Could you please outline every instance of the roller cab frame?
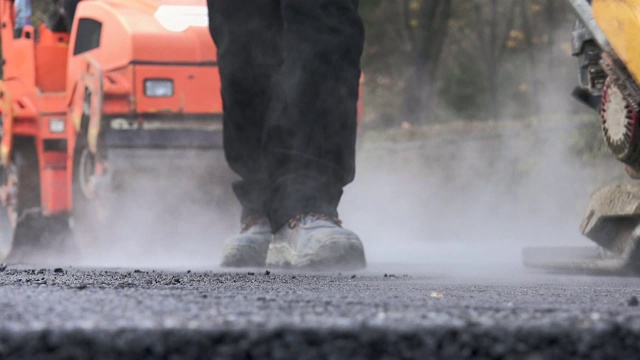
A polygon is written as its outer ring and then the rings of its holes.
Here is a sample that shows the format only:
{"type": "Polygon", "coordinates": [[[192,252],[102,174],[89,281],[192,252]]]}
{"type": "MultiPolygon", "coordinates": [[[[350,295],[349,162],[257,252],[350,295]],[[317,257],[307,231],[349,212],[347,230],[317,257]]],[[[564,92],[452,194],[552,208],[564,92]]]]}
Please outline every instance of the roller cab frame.
{"type": "Polygon", "coordinates": [[[208,32],[206,0],[84,0],[79,3],[70,32],[52,32],[43,24],[25,27],[18,39],[14,35],[13,0],[0,0],[1,37],[3,58],[3,78],[0,82],[0,109],[2,120],[0,201],[7,212],[5,228],[12,238],[13,249],[40,247],[59,235],[55,232],[70,233],[69,218],[82,218],[99,196],[101,184],[108,184],[119,163],[139,152],[157,152],[161,161],[163,150],[215,150],[222,146],[222,105],[215,47],[208,32]]]}

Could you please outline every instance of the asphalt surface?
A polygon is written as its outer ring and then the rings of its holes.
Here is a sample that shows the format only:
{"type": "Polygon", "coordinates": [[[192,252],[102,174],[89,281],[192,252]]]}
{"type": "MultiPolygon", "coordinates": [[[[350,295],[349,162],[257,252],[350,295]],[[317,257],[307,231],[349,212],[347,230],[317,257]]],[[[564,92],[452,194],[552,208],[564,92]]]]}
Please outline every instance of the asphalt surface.
{"type": "MultiPolygon", "coordinates": [[[[575,201],[588,199],[583,182],[592,177],[562,163],[547,165],[554,170],[523,174],[524,186],[513,186],[514,170],[532,162],[512,154],[534,154],[537,165],[557,149],[526,140],[531,132],[517,129],[521,137],[508,133],[509,147],[500,142],[465,138],[468,149],[461,152],[459,143],[438,134],[425,145],[418,143],[413,151],[431,156],[416,171],[406,171],[405,148],[394,153],[395,145],[372,154],[359,168],[358,184],[344,196],[344,221],[366,240],[367,256],[373,263],[366,272],[309,274],[270,269],[251,269],[234,272],[208,267],[221,249],[202,239],[201,232],[211,234],[207,239],[221,239],[237,230],[237,213],[227,209],[236,204],[224,185],[200,202],[213,202],[225,211],[185,210],[184,204],[197,202],[185,195],[138,196],[133,200],[146,208],[105,243],[91,246],[88,263],[104,266],[136,264],[139,268],[102,269],[10,266],[0,272],[0,359],[153,359],[157,358],[180,359],[523,359],[632,359],[640,355],[640,278],[620,277],[570,276],[529,271],[520,266],[520,247],[576,236],[578,245],[585,243],[577,230],[583,207],[575,201]],[[422,264],[413,266],[382,264],[380,260],[422,264]],[[556,179],[568,177],[557,169],[575,172],[566,183],[556,179]],[[515,157],[495,162],[500,153],[515,157]],[[152,229],[141,236],[139,228],[152,229]],[[522,151],[521,144],[535,144],[522,151]],[[173,269],[157,269],[158,263],[173,269]],[[488,246],[493,239],[501,244],[488,246]]],[[[545,140],[553,133],[565,144],[565,132],[537,131],[545,140]]],[[[598,174],[612,173],[596,168],[598,174]]]]}
{"type": "Polygon", "coordinates": [[[575,358],[635,358],[640,352],[640,309],[636,296],[640,296],[640,278],[565,276],[509,269],[491,276],[451,275],[437,270],[384,273],[385,269],[397,270],[401,267],[375,265],[367,272],[311,274],[259,269],[230,273],[215,269],[204,271],[172,271],[124,269],[34,268],[10,266],[0,272],[0,358],[17,359],[51,358],[56,359],[162,358],[181,359],[252,359],[269,358],[336,359],[515,358],[542,359],[575,358]]]}

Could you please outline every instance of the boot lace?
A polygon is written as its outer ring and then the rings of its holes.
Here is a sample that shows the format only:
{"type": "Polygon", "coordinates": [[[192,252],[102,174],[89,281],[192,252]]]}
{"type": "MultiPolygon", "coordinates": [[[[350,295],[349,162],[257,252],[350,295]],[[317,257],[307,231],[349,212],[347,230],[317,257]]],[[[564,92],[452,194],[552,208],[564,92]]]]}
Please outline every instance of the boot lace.
{"type": "Polygon", "coordinates": [[[320,214],[312,212],[300,214],[288,220],[288,228],[292,229],[296,228],[302,221],[306,217],[310,217],[314,220],[319,220],[328,221],[334,223],[337,227],[342,227],[342,222],[339,218],[326,215],[327,214],[320,214]]]}
{"type": "Polygon", "coordinates": [[[265,216],[259,215],[256,215],[252,216],[248,216],[242,219],[241,222],[242,226],[241,231],[241,233],[245,233],[250,230],[253,226],[260,224],[264,217],[265,216]]]}

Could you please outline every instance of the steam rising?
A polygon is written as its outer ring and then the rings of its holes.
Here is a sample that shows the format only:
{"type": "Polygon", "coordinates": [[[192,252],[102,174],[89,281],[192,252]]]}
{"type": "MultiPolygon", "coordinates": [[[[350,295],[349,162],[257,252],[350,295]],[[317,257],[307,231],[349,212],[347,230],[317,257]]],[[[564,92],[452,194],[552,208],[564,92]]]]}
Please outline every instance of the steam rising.
{"type": "MultiPolygon", "coordinates": [[[[522,272],[521,249],[526,246],[551,245],[591,245],[580,233],[579,225],[590,194],[595,188],[620,178],[622,167],[611,158],[606,161],[586,162],[570,151],[570,145],[585,122],[597,122],[596,116],[574,117],[576,105],[569,95],[574,83],[572,76],[545,85],[547,89],[537,103],[543,104],[540,117],[526,121],[509,120],[477,123],[458,121],[428,127],[420,140],[408,142],[362,140],[357,163],[356,181],[347,187],[339,210],[345,225],[360,235],[364,243],[370,268],[375,271],[388,268],[424,273],[435,271],[456,274],[476,274],[486,272],[506,274],[522,272]]],[[[240,210],[231,192],[230,185],[234,177],[228,169],[221,151],[210,153],[208,164],[195,160],[170,172],[170,176],[160,176],[132,187],[121,197],[126,205],[118,209],[118,218],[108,236],[97,240],[89,234],[79,236],[84,255],[83,265],[96,266],[206,268],[216,267],[219,263],[224,240],[238,231],[240,210]]],[[[566,56],[563,60],[573,66],[574,60],[566,56]]]]}
{"type": "MultiPolygon", "coordinates": [[[[527,122],[507,121],[476,124],[456,123],[432,127],[426,139],[410,143],[366,142],[359,151],[357,180],[347,188],[339,211],[346,226],[357,232],[364,241],[370,268],[375,271],[389,268],[420,273],[438,272],[472,274],[500,271],[521,271],[521,248],[533,245],[590,245],[579,233],[579,223],[590,194],[604,174],[619,175],[623,170],[613,159],[597,166],[588,165],[569,152],[567,140],[576,135],[575,127],[589,120],[561,121],[539,119],[527,122]]],[[[107,266],[173,268],[211,268],[218,265],[224,240],[238,230],[239,209],[229,187],[233,178],[220,152],[215,152],[207,165],[197,161],[170,176],[140,183],[120,196],[125,200],[107,237],[97,241],[83,237],[84,265],[107,266]]]]}
{"type": "MultiPolygon", "coordinates": [[[[595,173],[604,169],[585,168],[568,152],[567,144],[576,124],[553,124],[543,120],[529,123],[490,123],[474,126],[464,123],[446,125],[444,132],[432,128],[433,134],[424,141],[406,145],[372,145],[360,159],[357,182],[349,188],[343,202],[342,213],[346,223],[359,233],[366,242],[369,262],[405,264],[422,269],[437,267],[452,271],[477,271],[487,267],[508,266],[521,268],[521,249],[525,246],[548,245],[589,245],[579,232],[579,225],[592,188],[595,173]],[[468,126],[476,129],[467,132],[468,126]]],[[[616,164],[610,164],[610,171],[616,171],[616,164]]]]}
{"type": "MultiPolygon", "coordinates": [[[[375,271],[390,268],[421,273],[437,271],[454,274],[503,273],[522,272],[521,251],[524,246],[549,245],[591,245],[578,231],[582,215],[592,190],[619,177],[623,168],[612,159],[595,165],[583,161],[568,150],[571,139],[578,135],[576,128],[588,121],[597,121],[596,117],[581,119],[573,118],[566,112],[527,121],[506,121],[477,123],[456,122],[428,127],[424,139],[412,142],[370,141],[365,138],[359,151],[357,180],[346,188],[340,210],[345,226],[357,232],[363,240],[371,270],[375,271]]],[[[220,151],[211,154],[209,164],[195,160],[166,176],[159,177],[130,188],[121,198],[126,200],[108,237],[96,242],[89,237],[81,238],[84,249],[84,265],[103,266],[179,268],[210,268],[218,266],[224,239],[238,231],[239,208],[229,188],[233,178],[220,151]]],[[[571,108],[573,101],[569,95],[570,84],[558,84],[554,94],[571,108]]]]}
{"type": "Polygon", "coordinates": [[[228,168],[221,150],[205,151],[179,152],[177,156],[162,155],[160,164],[155,156],[144,169],[139,168],[121,172],[124,176],[122,187],[112,199],[115,209],[106,231],[97,232],[80,227],[76,237],[82,251],[82,265],[89,266],[156,268],[212,268],[219,263],[224,240],[238,230],[240,210],[230,190],[234,176],[228,168]]]}
{"type": "MultiPolygon", "coordinates": [[[[514,120],[474,123],[461,121],[427,127],[423,140],[407,143],[381,143],[365,142],[359,160],[356,182],[347,189],[341,210],[346,223],[366,241],[368,260],[374,264],[403,264],[394,268],[422,273],[432,271],[466,275],[487,274],[508,275],[527,271],[522,266],[522,248],[529,246],[594,246],[581,235],[579,227],[592,190],[624,179],[622,166],[611,157],[596,161],[585,161],[571,149],[571,144],[581,135],[579,128],[587,126],[599,127],[595,112],[576,116],[575,110],[578,105],[569,95],[575,83],[559,80],[549,85],[539,102],[544,106],[539,117],[525,121],[514,120]]],[[[568,58],[563,61],[574,62],[568,58]]]]}

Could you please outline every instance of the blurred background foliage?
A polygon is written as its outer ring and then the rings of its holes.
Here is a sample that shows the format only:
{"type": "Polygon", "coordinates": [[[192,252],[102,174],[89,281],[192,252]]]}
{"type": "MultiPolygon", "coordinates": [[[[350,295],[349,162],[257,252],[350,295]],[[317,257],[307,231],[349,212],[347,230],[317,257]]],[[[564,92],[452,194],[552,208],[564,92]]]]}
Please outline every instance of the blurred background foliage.
{"type": "MultiPolygon", "coordinates": [[[[405,133],[412,129],[419,135],[419,127],[452,122],[491,121],[527,121],[532,119],[547,118],[557,121],[581,119],[571,145],[577,154],[596,154],[605,153],[596,116],[570,97],[571,90],[577,83],[577,62],[571,55],[571,31],[575,20],[566,1],[560,0],[360,0],[360,8],[367,32],[363,64],[364,82],[362,94],[366,108],[363,126],[365,130],[389,130],[402,129],[405,133]]],[[[33,0],[34,20],[43,21],[53,6],[53,0],[33,0]]]]}
{"type": "Polygon", "coordinates": [[[361,0],[361,12],[367,28],[367,38],[363,67],[366,79],[364,96],[369,109],[367,120],[371,126],[417,125],[463,119],[468,121],[510,118],[526,118],[546,113],[572,113],[579,111],[566,93],[577,81],[576,61],[571,57],[571,33],[573,17],[565,1],[551,0],[361,0]]]}
{"type": "MultiPolygon", "coordinates": [[[[453,120],[486,120],[526,118],[544,113],[574,112],[581,110],[569,97],[568,93],[577,81],[577,69],[575,61],[570,55],[571,33],[573,18],[566,1],[556,0],[361,0],[360,5],[367,32],[367,37],[363,65],[365,80],[363,95],[368,109],[366,121],[372,127],[391,127],[405,125],[422,125],[453,120]]],[[[32,0],[35,22],[43,21],[53,6],[53,0],[32,0]]]]}

